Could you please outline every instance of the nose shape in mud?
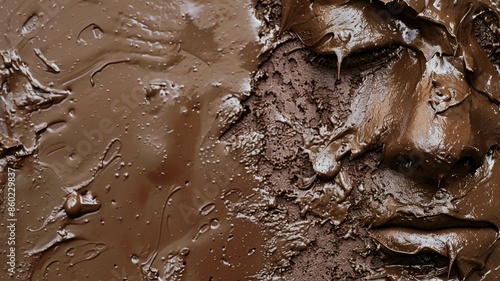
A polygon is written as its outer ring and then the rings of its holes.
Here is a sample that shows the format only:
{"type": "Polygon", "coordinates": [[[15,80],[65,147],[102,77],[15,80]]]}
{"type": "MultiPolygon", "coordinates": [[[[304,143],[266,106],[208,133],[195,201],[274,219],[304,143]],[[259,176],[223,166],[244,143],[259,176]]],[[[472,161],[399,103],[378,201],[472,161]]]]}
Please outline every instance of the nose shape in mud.
{"type": "Polygon", "coordinates": [[[383,154],[385,163],[402,174],[421,180],[439,181],[449,176],[459,176],[471,172],[481,163],[485,149],[478,148],[474,134],[480,131],[480,128],[472,128],[470,95],[473,91],[467,82],[463,74],[465,70],[460,70],[450,63],[449,58],[436,56],[426,64],[426,69],[415,90],[401,106],[405,107],[406,116],[393,122],[391,132],[385,137],[383,154]]]}
{"type": "Polygon", "coordinates": [[[461,175],[472,172],[482,161],[481,152],[475,145],[468,110],[468,104],[464,104],[459,107],[452,108],[441,114],[435,114],[432,109],[428,108],[423,105],[416,108],[405,123],[401,124],[402,129],[398,134],[387,137],[383,151],[385,163],[399,172],[408,176],[424,180],[440,181],[447,176],[456,175],[461,175]]]}

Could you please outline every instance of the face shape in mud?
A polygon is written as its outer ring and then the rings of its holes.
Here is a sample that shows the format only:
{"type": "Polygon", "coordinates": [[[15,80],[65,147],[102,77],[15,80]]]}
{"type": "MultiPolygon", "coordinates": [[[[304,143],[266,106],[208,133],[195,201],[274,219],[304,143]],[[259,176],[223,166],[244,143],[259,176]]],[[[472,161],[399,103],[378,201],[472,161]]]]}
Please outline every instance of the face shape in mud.
{"type": "Polygon", "coordinates": [[[370,150],[380,151],[383,160],[373,182],[380,187],[369,207],[371,215],[367,222],[374,239],[381,247],[386,258],[384,277],[396,279],[403,277],[413,278],[450,277],[462,279],[498,276],[500,257],[497,240],[500,223],[500,168],[498,148],[500,141],[499,105],[500,101],[500,74],[498,45],[500,37],[499,20],[500,11],[494,1],[364,1],[283,1],[282,30],[292,30],[306,46],[316,53],[315,61],[340,79],[351,73],[358,73],[362,78],[351,104],[351,115],[325,137],[323,146],[310,150],[310,160],[317,175],[327,180],[338,180],[342,167],[341,163],[347,158],[352,160],[370,150]]]}

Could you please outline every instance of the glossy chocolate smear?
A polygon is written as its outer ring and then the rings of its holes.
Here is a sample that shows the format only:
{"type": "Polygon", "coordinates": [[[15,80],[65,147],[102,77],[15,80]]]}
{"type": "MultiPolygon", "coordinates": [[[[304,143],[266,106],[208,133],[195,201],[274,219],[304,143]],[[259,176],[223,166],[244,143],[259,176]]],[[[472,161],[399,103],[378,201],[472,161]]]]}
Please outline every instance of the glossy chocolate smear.
{"type": "MultiPolygon", "coordinates": [[[[477,94],[485,94],[495,103],[499,103],[498,90],[499,74],[491,63],[487,53],[483,50],[475,36],[471,36],[474,32],[474,18],[486,12],[494,14],[497,21],[499,13],[497,5],[489,2],[464,2],[456,3],[441,1],[426,6],[422,1],[379,4],[375,3],[368,5],[363,2],[340,1],[324,3],[320,1],[306,5],[305,1],[285,1],[282,28],[294,31],[306,46],[319,53],[335,55],[337,61],[339,74],[342,69],[342,62],[354,54],[394,45],[403,46],[417,53],[410,58],[399,59],[410,63],[393,65],[396,74],[412,69],[415,75],[408,76],[402,85],[392,85],[393,93],[400,96],[372,98],[379,101],[389,98],[396,101],[402,97],[399,93],[413,89],[422,96],[405,105],[400,103],[393,104],[404,111],[413,110],[411,120],[432,120],[427,125],[417,134],[429,134],[421,137],[429,139],[429,143],[421,145],[430,147],[431,151],[426,152],[421,156],[424,162],[439,153],[436,149],[440,140],[439,135],[449,121],[440,120],[439,115],[448,115],[461,114],[461,108],[467,107],[468,101],[459,109],[452,109],[465,101],[473,90],[477,94]],[[423,105],[424,101],[432,106],[433,112],[426,113],[428,105],[423,105]],[[402,109],[409,105],[414,109],[402,109]],[[473,77],[467,82],[469,76],[473,77]]],[[[316,170],[325,177],[332,178],[341,170],[338,161],[346,154],[358,155],[374,144],[379,144],[383,134],[388,136],[401,128],[391,126],[387,117],[386,108],[378,108],[369,113],[361,113],[373,119],[371,127],[364,127],[355,120],[348,122],[352,127],[347,127],[331,137],[332,141],[326,148],[311,157],[316,170]]],[[[441,159],[432,168],[436,172],[435,179],[439,180],[447,171],[438,171],[444,168],[439,162],[449,162],[449,159],[441,159]]],[[[486,147],[480,148],[471,143],[472,149],[479,149],[483,156],[491,145],[495,145],[495,140],[490,140],[486,147]]],[[[450,144],[460,151],[452,151],[456,158],[468,153],[464,148],[450,144]]],[[[460,137],[466,139],[473,138],[466,130],[460,137]]],[[[403,137],[411,137],[412,129],[403,137]]],[[[387,146],[387,154],[395,153],[387,146]]],[[[413,165],[410,158],[405,165],[413,165]]],[[[492,29],[497,37],[498,28],[492,29]]],[[[387,157],[402,157],[398,154],[387,157]]],[[[464,130],[470,126],[461,126],[464,130]]],[[[449,129],[455,131],[459,128],[449,129]]]]}

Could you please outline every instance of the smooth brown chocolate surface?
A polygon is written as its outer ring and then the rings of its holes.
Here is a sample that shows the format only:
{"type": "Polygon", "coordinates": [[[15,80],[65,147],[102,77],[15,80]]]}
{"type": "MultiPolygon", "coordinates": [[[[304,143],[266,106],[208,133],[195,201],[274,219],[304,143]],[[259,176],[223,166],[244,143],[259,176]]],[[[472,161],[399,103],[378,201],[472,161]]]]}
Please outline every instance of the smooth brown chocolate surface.
{"type": "MultiPolygon", "coordinates": [[[[253,193],[254,179],[239,162],[238,155],[227,151],[227,144],[218,141],[218,137],[241,113],[240,98],[249,94],[252,71],[256,70],[260,45],[258,35],[260,24],[251,1],[233,3],[197,1],[127,1],[111,2],[59,0],[50,2],[18,1],[2,2],[1,62],[2,108],[2,170],[14,168],[16,176],[16,273],[9,276],[9,266],[5,261],[8,247],[2,247],[2,279],[33,280],[176,280],[239,279],[257,274],[264,267],[263,235],[259,224],[239,214],[233,205],[253,193]]],[[[2,203],[2,229],[6,228],[8,211],[2,203]]],[[[2,235],[2,245],[6,246],[7,235],[2,235]]]]}
{"type": "Polygon", "coordinates": [[[9,1],[0,3],[2,28],[0,44],[1,105],[0,134],[1,200],[1,280],[432,280],[495,280],[500,274],[499,228],[500,224],[500,170],[498,160],[500,137],[500,7],[496,1],[309,1],[305,0],[259,1],[110,1],[58,0],[49,2],[9,1]],[[12,222],[15,226],[15,257],[12,271],[9,238],[12,222]],[[15,213],[9,210],[9,182],[15,182],[15,213]]]}

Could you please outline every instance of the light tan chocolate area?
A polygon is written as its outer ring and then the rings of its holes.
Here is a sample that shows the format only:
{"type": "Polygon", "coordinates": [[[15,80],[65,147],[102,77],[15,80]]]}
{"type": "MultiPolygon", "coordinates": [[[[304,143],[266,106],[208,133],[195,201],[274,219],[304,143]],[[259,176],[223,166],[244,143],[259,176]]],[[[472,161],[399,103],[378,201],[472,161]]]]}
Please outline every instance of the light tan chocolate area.
{"type": "MultiPolygon", "coordinates": [[[[348,1],[267,0],[221,1],[114,1],[55,0],[51,1],[11,1],[0,3],[0,163],[2,188],[8,184],[7,168],[15,170],[16,198],[16,249],[15,274],[8,274],[7,235],[0,235],[2,280],[454,280],[493,280],[499,274],[500,182],[499,154],[500,134],[500,8],[495,1],[348,1]]],[[[8,206],[6,189],[0,189],[0,227],[7,230],[8,206]]]]}
{"type": "Polygon", "coordinates": [[[138,1],[121,2],[57,1],[53,3],[23,1],[2,4],[2,162],[2,169],[15,168],[17,175],[17,280],[123,280],[179,280],[207,280],[224,276],[253,276],[265,267],[262,227],[247,218],[238,217],[233,205],[253,193],[254,179],[217,138],[240,115],[239,99],[249,94],[251,74],[257,67],[260,21],[256,18],[252,2],[229,3],[138,1]]]}

